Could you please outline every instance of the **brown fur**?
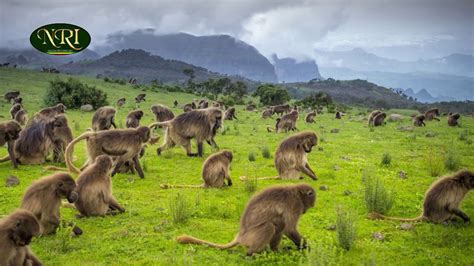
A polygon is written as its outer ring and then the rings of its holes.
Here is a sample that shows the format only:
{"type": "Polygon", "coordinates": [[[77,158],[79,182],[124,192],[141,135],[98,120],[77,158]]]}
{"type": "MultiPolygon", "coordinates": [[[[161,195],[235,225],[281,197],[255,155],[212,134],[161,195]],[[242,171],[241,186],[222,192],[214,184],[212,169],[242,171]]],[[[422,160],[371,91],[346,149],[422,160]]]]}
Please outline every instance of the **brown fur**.
{"type": "Polygon", "coordinates": [[[338,111],[337,113],[336,111],[335,118],[336,119],[341,119],[342,118],[342,114],[338,111]]]}
{"type": "Polygon", "coordinates": [[[70,172],[76,173],[80,173],[80,171],[72,162],[73,149],[75,144],[81,140],[86,139],[87,141],[87,146],[88,160],[85,165],[94,163],[98,155],[107,155],[116,157],[115,169],[111,172],[113,177],[119,170],[124,163],[132,159],[135,164],[136,169],[140,177],[144,179],[144,174],[140,164],[138,156],[144,144],[150,140],[150,129],[147,127],[138,127],[140,128],[121,129],[102,131],[84,133],[72,141],[66,148],[66,163],[70,172]]]}
{"type": "Polygon", "coordinates": [[[469,222],[470,220],[469,216],[463,212],[460,208],[461,203],[470,190],[474,189],[474,172],[470,171],[460,171],[452,175],[443,177],[434,182],[426,192],[423,207],[423,213],[418,217],[409,219],[384,216],[378,213],[373,213],[369,214],[369,218],[374,219],[385,219],[410,222],[415,221],[427,221],[435,223],[439,223],[448,222],[456,218],[456,216],[462,218],[465,223],[469,222]]]}
{"type": "Polygon", "coordinates": [[[57,115],[65,113],[66,109],[66,108],[61,102],[53,107],[48,107],[41,110],[40,110],[36,116],[37,117],[41,119],[42,118],[52,118],[56,116],[57,115]]]}
{"type": "Polygon", "coordinates": [[[316,113],[317,112],[313,111],[311,112],[310,112],[307,114],[305,119],[306,123],[314,123],[315,121],[316,113]]]}
{"type": "Polygon", "coordinates": [[[22,105],[17,103],[13,105],[10,110],[11,118],[14,119],[17,112],[20,112],[18,111],[22,110],[22,105]]]}
{"type": "Polygon", "coordinates": [[[278,250],[279,244],[284,234],[299,248],[306,248],[306,244],[297,229],[299,219],[306,211],[314,206],[316,199],[316,192],[312,187],[306,184],[295,184],[297,185],[275,186],[268,188],[254,196],[249,202],[242,216],[240,223],[240,230],[234,240],[227,244],[222,245],[216,244],[185,235],[179,236],[176,240],[180,243],[200,244],[220,249],[227,249],[235,246],[239,244],[247,248],[247,254],[250,255],[264,251],[268,245],[274,251],[278,250]]]}
{"type": "Polygon", "coordinates": [[[452,114],[454,113],[449,113],[448,116],[448,125],[451,126],[457,126],[458,124],[458,119],[460,118],[460,114],[458,113],[452,114]]]}
{"type": "Polygon", "coordinates": [[[10,91],[4,94],[4,98],[7,102],[11,102],[11,100],[19,96],[20,94],[20,92],[18,91],[10,91]]]}
{"type": "Polygon", "coordinates": [[[203,99],[204,100],[200,100],[198,104],[198,108],[201,109],[205,109],[209,107],[209,105],[208,101],[203,99]]]}
{"type": "Polygon", "coordinates": [[[77,187],[78,199],[75,203],[76,208],[82,215],[87,217],[92,216],[102,216],[107,214],[109,210],[122,212],[126,211],[117,201],[112,194],[112,181],[110,176],[110,172],[113,165],[111,157],[104,155],[100,155],[96,157],[95,162],[87,167],[79,176],[77,180],[77,187]]]}
{"type": "MultiPolygon", "coordinates": [[[[134,162],[133,159],[124,163],[119,170],[119,173],[128,173],[135,174],[135,171],[136,167],[134,162]]],[[[141,151],[140,149],[139,158],[140,159],[145,155],[146,145],[143,145],[141,151]]],[[[151,142],[151,137],[150,140],[149,142],[151,142]]],[[[158,138],[159,140],[159,137],[158,138]]]]}
{"type": "Polygon", "coordinates": [[[6,217],[0,220],[0,265],[13,265],[31,265],[38,266],[42,265],[38,258],[34,254],[29,247],[32,237],[38,236],[40,233],[40,226],[38,221],[32,213],[26,210],[18,209],[6,217]]]}
{"type": "Polygon", "coordinates": [[[276,128],[276,132],[278,133],[292,131],[297,130],[296,126],[296,122],[298,119],[299,114],[298,111],[294,110],[288,114],[282,115],[281,120],[277,121],[276,128]]]}
{"type": "Polygon", "coordinates": [[[271,109],[265,109],[262,113],[262,118],[264,118],[264,119],[272,117],[273,114],[273,110],[271,109]]]}
{"type": "Polygon", "coordinates": [[[374,120],[375,116],[381,113],[383,113],[379,110],[375,110],[373,111],[369,114],[368,121],[368,125],[370,126],[374,126],[374,120]]]}
{"type": "Polygon", "coordinates": [[[156,104],[151,107],[151,110],[154,114],[157,122],[161,122],[168,121],[174,118],[175,117],[171,109],[164,105],[160,104],[156,104]]]}
{"type": "Polygon", "coordinates": [[[97,109],[93,117],[92,122],[92,127],[93,131],[106,130],[110,129],[112,127],[117,128],[114,121],[116,110],[115,108],[108,106],[104,106],[106,107],[101,107],[97,109]]]}
{"type": "Polygon", "coordinates": [[[121,98],[117,100],[116,105],[119,109],[120,108],[124,105],[125,105],[126,102],[126,98],[121,98]]]}
{"type": "Polygon", "coordinates": [[[387,116],[386,113],[382,112],[378,114],[373,118],[373,126],[382,126],[384,124],[384,120],[386,117],[387,116]]]}
{"type": "Polygon", "coordinates": [[[220,109],[212,107],[210,108],[199,110],[195,110],[181,114],[176,117],[172,120],[164,122],[158,122],[151,125],[149,127],[160,126],[167,126],[163,145],[157,149],[158,156],[163,151],[176,145],[179,145],[184,147],[188,156],[203,156],[203,142],[207,141],[211,146],[218,147],[214,140],[214,136],[216,135],[217,131],[223,124],[223,113],[220,109]],[[198,145],[198,153],[192,153],[190,140],[194,138],[198,145]]]}
{"type": "Polygon", "coordinates": [[[126,128],[135,128],[139,127],[141,118],[142,118],[144,114],[143,111],[142,111],[138,109],[138,110],[131,111],[127,116],[126,121],[126,128]]]}
{"type": "Polygon", "coordinates": [[[255,104],[249,104],[246,106],[246,110],[249,111],[255,111],[257,107],[256,106],[255,104]]]}
{"type": "Polygon", "coordinates": [[[424,114],[427,121],[435,120],[440,121],[437,117],[440,116],[439,110],[438,108],[434,108],[426,111],[425,114],[424,114]]]}
{"type": "MultiPolygon", "coordinates": [[[[8,158],[16,158],[15,151],[14,149],[16,140],[19,138],[21,130],[22,130],[20,126],[17,122],[13,121],[8,121],[10,122],[4,122],[0,123],[0,146],[5,146],[3,145],[7,144],[8,156],[8,158]]],[[[14,168],[17,168],[17,160],[15,159],[11,161],[14,168]]]]}
{"type": "Polygon", "coordinates": [[[27,124],[28,120],[28,116],[26,111],[23,109],[21,110],[19,110],[15,115],[14,120],[18,123],[23,126],[27,124]]]}
{"type": "Polygon", "coordinates": [[[225,120],[230,120],[237,119],[236,114],[235,116],[236,109],[234,107],[230,107],[230,108],[226,110],[225,115],[225,120]]]}
{"type": "Polygon", "coordinates": [[[14,104],[18,104],[22,105],[22,101],[23,101],[22,97],[19,96],[11,100],[11,102],[14,106],[14,104]]]}
{"type": "Polygon", "coordinates": [[[141,103],[143,101],[147,101],[145,100],[146,94],[140,94],[136,96],[135,99],[136,103],[141,103]]]}
{"type": "Polygon", "coordinates": [[[221,188],[226,186],[225,182],[227,179],[227,185],[232,187],[232,181],[230,175],[230,165],[233,159],[233,155],[231,151],[224,150],[217,153],[213,154],[206,159],[203,165],[202,172],[202,177],[205,182],[201,185],[175,185],[163,184],[159,186],[164,189],[169,188],[221,188]]]}
{"type": "Polygon", "coordinates": [[[426,126],[425,122],[424,124],[425,116],[426,115],[417,115],[419,116],[415,116],[413,119],[414,126],[419,126],[417,127],[426,126]]]}
{"type": "Polygon", "coordinates": [[[57,173],[50,176],[44,177],[32,183],[24,195],[22,201],[21,208],[28,210],[36,216],[40,224],[41,230],[41,234],[46,235],[55,233],[56,230],[60,223],[60,213],[61,199],[66,198],[71,204],[77,200],[77,193],[75,192],[76,184],[73,178],[68,173],[57,173]]]}
{"type": "Polygon", "coordinates": [[[275,113],[281,115],[283,115],[285,113],[289,113],[291,109],[290,105],[288,104],[284,104],[286,105],[280,105],[274,106],[272,109],[274,114],[275,113]]]}

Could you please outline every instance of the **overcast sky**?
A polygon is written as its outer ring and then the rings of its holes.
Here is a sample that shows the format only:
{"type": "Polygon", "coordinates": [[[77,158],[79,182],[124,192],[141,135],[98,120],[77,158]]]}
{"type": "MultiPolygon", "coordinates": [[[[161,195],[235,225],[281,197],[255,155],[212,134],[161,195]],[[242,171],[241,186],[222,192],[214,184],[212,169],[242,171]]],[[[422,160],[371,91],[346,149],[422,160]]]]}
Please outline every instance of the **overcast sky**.
{"type": "Polygon", "coordinates": [[[455,53],[474,54],[474,0],[364,0],[360,1],[350,0],[208,0],[202,1],[178,0],[0,0],[0,47],[29,47],[28,38],[32,31],[41,25],[59,22],[76,24],[88,30],[92,37],[91,47],[101,45],[107,34],[119,31],[130,31],[146,28],[154,28],[158,34],[184,32],[196,35],[221,34],[229,34],[254,46],[267,57],[276,52],[279,56],[291,56],[297,58],[314,58],[314,49],[325,50],[346,50],[359,47],[381,56],[406,60],[439,57],[455,53]]]}

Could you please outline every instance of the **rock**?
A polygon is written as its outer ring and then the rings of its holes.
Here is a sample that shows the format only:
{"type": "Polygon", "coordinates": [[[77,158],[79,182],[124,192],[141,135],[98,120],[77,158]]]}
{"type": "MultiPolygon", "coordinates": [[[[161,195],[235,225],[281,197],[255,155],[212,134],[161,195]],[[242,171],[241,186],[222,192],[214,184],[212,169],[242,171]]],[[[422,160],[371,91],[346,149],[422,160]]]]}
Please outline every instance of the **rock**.
{"type": "Polygon", "coordinates": [[[408,132],[414,131],[415,127],[414,129],[414,126],[402,126],[397,128],[399,129],[397,130],[402,131],[410,131],[408,132]]]}
{"type": "Polygon", "coordinates": [[[334,165],[333,169],[336,171],[338,171],[342,168],[340,166],[336,165],[334,165]]]}
{"type": "Polygon", "coordinates": [[[319,189],[323,191],[326,191],[330,188],[326,185],[321,185],[319,189]]]}
{"type": "Polygon", "coordinates": [[[335,224],[332,224],[327,227],[326,228],[326,229],[331,231],[335,231],[337,228],[335,224]]]}
{"type": "Polygon", "coordinates": [[[81,111],[85,112],[89,112],[93,111],[93,106],[89,104],[85,104],[87,105],[82,105],[80,108],[81,111]]]}
{"type": "Polygon", "coordinates": [[[400,228],[403,230],[408,230],[406,231],[411,230],[414,228],[414,225],[410,223],[402,223],[400,226],[400,228]]]}
{"type": "Polygon", "coordinates": [[[391,114],[390,116],[389,114],[388,121],[393,122],[402,121],[404,118],[404,116],[399,114],[391,114]]]}
{"type": "Polygon", "coordinates": [[[82,229],[77,226],[74,226],[72,232],[75,236],[79,236],[83,234],[83,233],[82,229]]]}
{"type": "Polygon", "coordinates": [[[407,179],[407,173],[403,171],[399,171],[399,177],[402,179],[407,179]]]}
{"type": "Polygon", "coordinates": [[[338,128],[334,128],[333,130],[332,128],[330,132],[333,133],[339,133],[340,130],[338,128]]]}
{"type": "Polygon", "coordinates": [[[349,190],[345,190],[344,193],[344,195],[348,196],[352,194],[353,192],[349,190]]]}
{"type": "Polygon", "coordinates": [[[437,135],[435,132],[434,132],[428,132],[424,135],[427,137],[431,137],[429,138],[434,137],[437,135]]]}
{"type": "Polygon", "coordinates": [[[20,184],[20,180],[15,176],[11,175],[7,177],[6,184],[7,187],[12,187],[16,186],[20,184]]]}
{"type": "Polygon", "coordinates": [[[378,232],[374,232],[372,235],[375,240],[382,241],[384,240],[384,235],[382,233],[378,232]]]}

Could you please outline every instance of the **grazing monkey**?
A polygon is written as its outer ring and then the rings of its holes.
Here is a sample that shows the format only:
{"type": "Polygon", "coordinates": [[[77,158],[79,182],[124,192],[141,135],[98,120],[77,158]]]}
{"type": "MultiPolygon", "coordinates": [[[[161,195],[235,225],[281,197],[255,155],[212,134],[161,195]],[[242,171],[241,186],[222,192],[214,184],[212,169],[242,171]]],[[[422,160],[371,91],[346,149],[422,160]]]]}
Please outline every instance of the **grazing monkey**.
{"type": "Polygon", "coordinates": [[[22,126],[26,125],[28,121],[28,117],[27,113],[24,109],[20,109],[15,115],[14,120],[22,126]]]}
{"type": "Polygon", "coordinates": [[[458,119],[460,118],[460,114],[458,113],[454,113],[454,114],[450,112],[448,115],[448,125],[451,126],[457,126],[458,124],[458,119]]]}
{"type": "Polygon", "coordinates": [[[17,103],[13,105],[10,110],[11,118],[14,119],[17,112],[20,112],[18,111],[22,110],[22,105],[17,103]]]}
{"type": "Polygon", "coordinates": [[[315,121],[316,113],[317,112],[313,111],[311,112],[310,112],[307,114],[305,119],[306,123],[314,123],[315,121]]]}
{"type": "Polygon", "coordinates": [[[269,109],[265,109],[262,113],[262,118],[264,118],[264,119],[272,117],[273,113],[273,111],[270,107],[269,109]]]}
{"type": "Polygon", "coordinates": [[[230,165],[233,159],[233,155],[231,151],[224,150],[214,154],[208,157],[205,161],[203,165],[202,171],[202,175],[204,183],[200,185],[175,185],[163,184],[159,186],[164,189],[169,188],[221,188],[226,186],[225,182],[227,179],[227,185],[232,187],[232,181],[230,175],[230,165]]]}
{"type": "MultiPolygon", "coordinates": [[[[135,174],[135,168],[136,168],[135,164],[133,160],[129,160],[123,164],[119,170],[119,173],[128,173],[135,174]]],[[[147,146],[148,145],[143,145],[142,149],[140,151],[139,155],[139,159],[141,159],[145,154],[145,150],[147,146]]],[[[152,140],[148,141],[151,142],[151,141],[152,140]]]]}
{"type": "Polygon", "coordinates": [[[255,111],[257,107],[256,106],[255,104],[249,104],[246,106],[246,110],[249,111],[255,111]]]}
{"type": "Polygon", "coordinates": [[[437,117],[440,116],[439,109],[437,108],[433,108],[428,110],[424,114],[427,121],[435,120],[440,121],[437,117]]]}
{"type": "Polygon", "coordinates": [[[209,104],[207,100],[202,99],[202,100],[199,101],[198,105],[198,109],[205,109],[209,107],[209,104]]]}
{"type": "Polygon", "coordinates": [[[196,156],[203,157],[203,142],[206,141],[216,147],[217,145],[214,140],[214,137],[217,132],[217,129],[223,125],[223,111],[217,108],[211,107],[211,108],[196,110],[180,114],[170,121],[161,122],[157,122],[150,125],[150,129],[156,126],[165,126],[166,130],[164,142],[157,150],[158,156],[163,151],[176,145],[179,145],[184,147],[188,156],[196,156]],[[198,146],[198,153],[192,153],[190,140],[195,138],[198,146]]]}
{"type": "Polygon", "coordinates": [[[414,126],[419,126],[417,127],[426,126],[425,122],[424,124],[425,116],[426,115],[417,115],[419,116],[415,116],[413,119],[414,126]]]}
{"type": "MultiPolygon", "coordinates": [[[[0,146],[5,146],[3,145],[7,144],[7,149],[9,154],[8,157],[10,158],[16,158],[16,157],[14,149],[15,145],[15,141],[19,138],[21,130],[22,130],[20,125],[16,122],[14,121],[10,121],[8,122],[4,122],[0,123],[0,146]]],[[[16,168],[18,164],[16,159],[13,159],[12,162],[13,167],[16,168]]]]}
{"type": "Polygon", "coordinates": [[[114,121],[116,110],[115,108],[108,106],[104,106],[106,107],[101,107],[97,109],[93,117],[92,122],[92,127],[93,131],[106,130],[110,129],[112,127],[117,128],[114,121]]]}
{"type": "Polygon", "coordinates": [[[22,105],[22,101],[23,101],[22,97],[19,96],[11,100],[11,102],[14,106],[14,104],[18,104],[22,105]]]}
{"type": "Polygon", "coordinates": [[[54,234],[60,223],[60,213],[61,199],[66,198],[70,203],[74,203],[78,199],[78,195],[76,191],[76,184],[73,178],[68,173],[57,173],[50,176],[44,177],[32,183],[24,195],[22,201],[21,208],[28,210],[35,215],[39,222],[41,229],[40,231],[42,235],[54,234]]]}
{"type": "Polygon", "coordinates": [[[125,105],[126,101],[126,98],[121,98],[117,100],[116,105],[119,109],[120,108],[125,105]]]}
{"type": "Polygon", "coordinates": [[[140,94],[136,96],[135,99],[136,103],[141,103],[143,101],[147,101],[145,100],[146,94],[140,94]]]}
{"type": "Polygon", "coordinates": [[[110,174],[113,164],[112,159],[106,155],[100,155],[96,157],[95,162],[87,167],[79,176],[77,180],[77,188],[78,198],[75,204],[76,208],[82,215],[87,217],[92,216],[101,216],[105,215],[110,211],[115,211],[124,212],[125,210],[117,201],[112,194],[112,182],[110,174]]]}
{"type": "Polygon", "coordinates": [[[338,110],[335,115],[335,119],[341,119],[342,117],[342,115],[338,110]]]}
{"type": "Polygon", "coordinates": [[[176,241],[185,244],[198,244],[220,249],[226,249],[231,248],[239,244],[247,248],[247,255],[252,255],[264,251],[268,245],[274,251],[278,250],[279,244],[284,234],[299,248],[306,248],[307,245],[300,234],[297,229],[298,222],[302,214],[315,205],[316,197],[316,192],[310,185],[304,184],[295,184],[297,185],[275,186],[266,189],[256,195],[249,201],[240,221],[240,231],[230,243],[222,245],[209,242],[185,235],[179,236],[176,241]]]}
{"type": "Polygon", "coordinates": [[[279,121],[277,118],[276,131],[278,133],[292,131],[297,130],[296,126],[296,122],[298,119],[299,114],[297,110],[293,110],[288,114],[283,115],[279,121]]]}
{"type": "Polygon", "coordinates": [[[176,99],[173,104],[175,109],[176,107],[177,109],[178,103],[178,102],[176,99]]]}
{"type": "Polygon", "coordinates": [[[65,113],[66,109],[66,107],[61,103],[58,104],[52,107],[48,107],[41,110],[40,110],[36,116],[36,117],[41,118],[51,118],[56,116],[57,115],[65,113]]]}
{"type": "Polygon", "coordinates": [[[18,91],[10,91],[4,94],[4,99],[8,102],[10,103],[12,99],[13,99],[19,96],[20,94],[20,92],[18,91]]]}
{"type": "Polygon", "coordinates": [[[368,125],[370,126],[374,126],[374,120],[375,116],[381,113],[383,113],[379,110],[375,110],[369,114],[368,121],[368,125]]]}
{"type": "Polygon", "coordinates": [[[196,105],[195,102],[193,102],[191,103],[185,104],[183,108],[184,112],[189,112],[195,109],[196,109],[196,105]]]}
{"type": "Polygon", "coordinates": [[[382,112],[378,114],[373,118],[373,126],[382,126],[384,124],[384,120],[386,117],[387,116],[386,113],[382,112]]]}
{"type": "Polygon", "coordinates": [[[433,183],[426,193],[423,206],[423,213],[418,217],[409,219],[392,217],[388,217],[378,213],[371,213],[367,216],[371,219],[384,219],[408,222],[421,221],[427,221],[437,223],[449,222],[451,220],[455,219],[456,216],[462,218],[465,223],[469,222],[470,220],[469,216],[460,209],[460,205],[463,200],[470,190],[474,189],[474,172],[464,170],[449,176],[442,177],[433,183]]]}
{"type": "Polygon", "coordinates": [[[144,114],[143,111],[139,110],[134,110],[136,111],[132,111],[127,115],[126,122],[126,128],[136,128],[140,125],[140,121],[144,114]]]}
{"type": "Polygon", "coordinates": [[[32,237],[37,237],[40,233],[40,226],[38,221],[32,213],[26,210],[18,209],[6,217],[0,220],[0,265],[26,265],[41,266],[42,264],[29,247],[32,237]]]}
{"type": "Polygon", "coordinates": [[[107,155],[112,156],[116,160],[114,169],[111,174],[113,176],[118,172],[123,164],[129,160],[133,160],[135,169],[141,178],[144,178],[144,174],[139,161],[139,154],[144,144],[150,140],[150,129],[147,127],[139,127],[135,128],[110,130],[106,130],[94,132],[88,132],[84,133],[75,139],[67,146],[65,154],[66,164],[70,172],[75,173],[80,173],[81,171],[72,163],[73,149],[75,144],[81,140],[86,139],[87,141],[87,146],[88,160],[85,165],[93,164],[98,155],[107,155]]]}
{"type": "Polygon", "coordinates": [[[225,115],[225,120],[230,120],[237,119],[237,117],[235,115],[236,109],[234,107],[230,107],[230,108],[226,110],[225,115]]]}
{"type": "Polygon", "coordinates": [[[174,118],[175,117],[171,109],[164,105],[160,104],[156,104],[151,107],[151,110],[154,114],[157,122],[161,122],[168,121],[174,118]]]}
{"type": "Polygon", "coordinates": [[[290,105],[288,104],[284,104],[286,105],[278,105],[273,107],[273,113],[279,114],[281,116],[285,113],[289,113],[291,109],[290,105]]]}

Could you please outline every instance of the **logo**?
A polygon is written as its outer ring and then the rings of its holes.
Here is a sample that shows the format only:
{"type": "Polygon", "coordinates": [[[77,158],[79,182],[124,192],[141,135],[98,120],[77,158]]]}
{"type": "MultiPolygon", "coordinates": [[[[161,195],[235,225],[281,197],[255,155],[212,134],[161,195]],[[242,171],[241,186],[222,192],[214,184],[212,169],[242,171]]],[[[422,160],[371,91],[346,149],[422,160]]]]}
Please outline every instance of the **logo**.
{"type": "Polygon", "coordinates": [[[91,37],[85,29],[75,25],[62,23],[43,25],[31,33],[30,37],[30,41],[33,47],[42,52],[52,55],[68,55],[77,53],[87,48],[91,41],[91,37]]]}

